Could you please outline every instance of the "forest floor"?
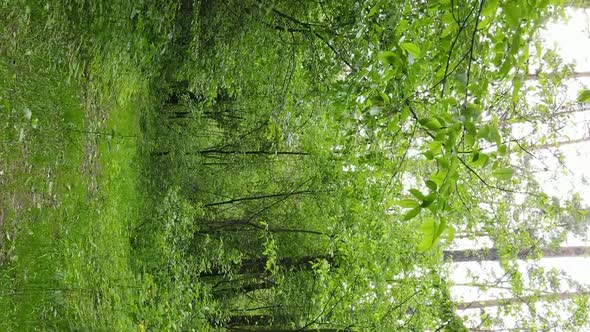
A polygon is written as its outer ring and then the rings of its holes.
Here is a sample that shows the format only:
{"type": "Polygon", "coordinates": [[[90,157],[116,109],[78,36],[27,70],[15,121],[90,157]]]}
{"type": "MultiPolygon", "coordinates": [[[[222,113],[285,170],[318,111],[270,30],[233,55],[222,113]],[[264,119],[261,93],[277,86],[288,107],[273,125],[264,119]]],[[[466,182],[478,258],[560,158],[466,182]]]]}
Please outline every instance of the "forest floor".
{"type": "Polygon", "coordinates": [[[130,322],[127,314],[137,285],[130,267],[129,235],[132,224],[138,220],[141,197],[139,190],[138,143],[141,139],[139,113],[145,106],[140,87],[140,74],[129,68],[119,71],[98,57],[75,61],[71,65],[85,66],[82,79],[73,79],[71,74],[53,65],[52,54],[43,46],[35,48],[34,34],[15,31],[26,26],[20,22],[14,22],[14,39],[0,51],[0,235],[0,331],[68,328],[71,321],[86,322],[80,325],[97,330],[137,328],[139,322],[130,322]],[[119,76],[105,76],[117,71],[119,76]],[[116,84],[103,84],[110,79],[116,84]]]}

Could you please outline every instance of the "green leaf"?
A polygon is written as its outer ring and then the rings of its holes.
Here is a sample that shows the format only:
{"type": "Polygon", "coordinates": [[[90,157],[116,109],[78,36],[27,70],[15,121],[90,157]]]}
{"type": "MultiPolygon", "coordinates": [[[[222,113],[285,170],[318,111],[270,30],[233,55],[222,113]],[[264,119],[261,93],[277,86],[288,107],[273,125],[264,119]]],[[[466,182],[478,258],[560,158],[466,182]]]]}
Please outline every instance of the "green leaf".
{"type": "Polygon", "coordinates": [[[455,231],[454,227],[451,226],[446,228],[448,229],[447,233],[447,242],[451,244],[454,239],[455,235],[455,231]]]}
{"type": "Polygon", "coordinates": [[[583,103],[590,103],[590,91],[589,89],[585,89],[578,92],[577,101],[583,103]]]}
{"type": "MultiPolygon", "coordinates": [[[[435,135],[434,140],[441,143],[441,147],[442,145],[444,140],[447,139],[447,131],[441,130],[435,135]]],[[[449,149],[446,146],[445,145],[445,150],[449,149]]]]}
{"type": "Polygon", "coordinates": [[[475,143],[475,136],[469,133],[466,133],[464,137],[464,141],[467,148],[472,148],[475,143]]]}
{"type": "Polygon", "coordinates": [[[489,16],[479,21],[477,26],[478,30],[486,29],[491,24],[495,17],[489,16]]]}
{"type": "Polygon", "coordinates": [[[420,204],[416,201],[411,199],[402,199],[400,200],[395,202],[394,204],[400,206],[404,208],[414,208],[419,207],[420,204]]]}
{"type": "Polygon", "coordinates": [[[436,199],[436,193],[432,193],[428,195],[423,199],[423,200],[422,204],[420,206],[424,208],[429,207],[436,199]]]}
{"type": "Polygon", "coordinates": [[[474,166],[481,167],[485,166],[489,159],[489,156],[486,154],[482,152],[476,152],[473,157],[472,161],[474,164],[474,166]]]}
{"type": "Polygon", "coordinates": [[[446,218],[442,218],[441,216],[440,223],[437,228],[434,238],[434,242],[435,241],[440,237],[443,232],[447,227],[447,222],[446,218]]]}
{"type": "Polygon", "coordinates": [[[514,172],[512,168],[496,168],[498,169],[494,170],[493,175],[500,180],[508,181],[509,180],[512,178],[514,172]]]}
{"type": "Polygon", "coordinates": [[[464,126],[468,133],[473,134],[471,135],[475,135],[477,134],[477,130],[475,124],[473,122],[469,121],[465,122],[464,126]]]}
{"type": "Polygon", "coordinates": [[[452,177],[457,174],[457,172],[456,170],[458,166],[458,158],[455,156],[453,156],[450,163],[449,170],[449,177],[452,177]]]}
{"type": "Polygon", "coordinates": [[[396,28],[395,29],[396,34],[399,35],[406,32],[408,28],[409,24],[409,21],[407,20],[400,20],[396,28]]]}
{"type": "Polygon", "coordinates": [[[367,15],[367,17],[371,17],[377,13],[378,13],[380,8],[378,7],[380,6],[377,5],[373,6],[367,15]]]}
{"type": "Polygon", "coordinates": [[[454,20],[453,14],[451,11],[447,11],[442,15],[441,20],[442,22],[446,24],[451,25],[455,24],[456,26],[455,18],[454,20]]]}
{"type": "Polygon", "coordinates": [[[449,24],[442,32],[440,35],[440,38],[444,40],[441,41],[445,44],[441,44],[446,46],[446,44],[444,38],[448,36],[452,33],[454,33],[457,29],[457,25],[455,24],[449,24]]]}
{"type": "Polygon", "coordinates": [[[512,57],[510,56],[508,56],[500,68],[498,74],[500,78],[504,78],[513,67],[512,61],[512,57]]]}
{"type": "Polygon", "coordinates": [[[435,238],[435,234],[437,226],[435,220],[429,217],[426,221],[424,221],[420,227],[420,231],[422,234],[422,239],[418,245],[417,251],[424,252],[428,250],[433,246],[435,238]]]}
{"type": "Polygon", "coordinates": [[[433,191],[436,191],[437,187],[437,185],[434,181],[430,180],[426,180],[425,183],[426,187],[433,191]]]}
{"type": "Polygon", "coordinates": [[[478,129],[477,134],[478,138],[482,138],[487,140],[489,136],[489,131],[490,133],[489,126],[487,125],[480,127],[479,130],[478,129]]]}
{"type": "Polygon", "coordinates": [[[498,6],[498,0],[488,0],[481,12],[481,15],[484,16],[492,16],[496,14],[498,6]]]}
{"type": "Polygon", "coordinates": [[[417,207],[407,212],[402,218],[403,221],[406,221],[411,219],[415,217],[420,213],[421,209],[420,207],[417,207]]]}
{"type": "Polygon", "coordinates": [[[424,118],[419,120],[419,123],[425,127],[431,130],[439,130],[442,126],[440,122],[437,119],[433,118],[424,118]]]}
{"type": "Polygon", "coordinates": [[[507,2],[504,8],[504,12],[506,13],[507,22],[511,27],[515,29],[519,27],[520,27],[521,10],[520,5],[518,2],[512,1],[508,1],[510,2],[507,2]]]}
{"type": "MultiPolygon", "coordinates": [[[[522,28],[519,23],[515,33],[514,34],[511,39],[511,42],[509,48],[509,55],[515,59],[516,60],[518,60],[517,54],[521,51],[523,47],[521,46],[522,38],[522,28]]],[[[517,66],[518,64],[520,62],[517,62],[517,66]]]]}
{"type": "Polygon", "coordinates": [[[522,80],[518,77],[512,80],[513,87],[511,99],[512,103],[517,103],[519,99],[521,87],[522,80]]]}
{"type": "Polygon", "coordinates": [[[404,107],[400,115],[400,122],[402,122],[406,121],[409,116],[410,116],[411,112],[409,108],[408,107],[404,107]]]}
{"type": "MultiPolygon", "coordinates": [[[[435,244],[447,227],[447,222],[446,218],[441,218],[440,223],[437,223],[433,218],[429,218],[425,221],[424,221],[420,227],[420,231],[422,234],[422,239],[418,245],[417,251],[424,252],[430,249],[435,244]]],[[[454,229],[452,232],[454,237],[454,229]]]]}
{"type": "Polygon", "coordinates": [[[449,169],[449,161],[447,157],[445,156],[441,157],[435,159],[437,160],[439,166],[444,169],[449,169]]]}
{"type": "Polygon", "coordinates": [[[427,160],[432,160],[434,159],[434,155],[432,151],[428,150],[424,152],[423,153],[424,157],[425,156],[427,160]]]}
{"type": "Polygon", "coordinates": [[[438,141],[433,141],[429,143],[428,146],[430,150],[435,155],[439,154],[442,150],[442,142],[438,141]]]}
{"type": "Polygon", "coordinates": [[[379,61],[385,65],[391,65],[395,63],[397,59],[397,55],[394,52],[390,51],[382,51],[378,56],[379,61]]]}
{"type": "Polygon", "coordinates": [[[420,57],[421,53],[421,51],[419,47],[415,44],[410,42],[403,42],[405,43],[401,43],[400,46],[402,49],[406,51],[410,54],[415,58],[416,58],[420,57]]]}
{"type": "Polygon", "coordinates": [[[388,95],[382,92],[379,92],[379,94],[383,100],[386,104],[390,103],[390,99],[388,95]]]}
{"type": "Polygon", "coordinates": [[[418,190],[416,189],[410,189],[409,192],[415,197],[420,200],[422,200],[426,197],[418,190]]]}
{"type": "Polygon", "coordinates": [[[437,173],[431,176],[430,179],[434,182],[440,187],[444,182],[446,177],[446,173],[442,172],[437,172],[437,173]]]}
{"type": "Polygon", "coordinates": [[[433,244],[431,239],[428,237],[423,237],[419,244],[418,243],[417,251],[421,253],[423,253],[427,251],[431,248],[433,244]]]}
{"type": "Polygon", "coordinates": [[[442,116],[435,116],[435,119],[437,119],[441,125],[442,126],[446,126],[447,122],[447,121],[454,122],[454,119],[450,116],[451,115],[447,113],[443,114],[447,116],[447,118],[446,118],[442,116]]]}

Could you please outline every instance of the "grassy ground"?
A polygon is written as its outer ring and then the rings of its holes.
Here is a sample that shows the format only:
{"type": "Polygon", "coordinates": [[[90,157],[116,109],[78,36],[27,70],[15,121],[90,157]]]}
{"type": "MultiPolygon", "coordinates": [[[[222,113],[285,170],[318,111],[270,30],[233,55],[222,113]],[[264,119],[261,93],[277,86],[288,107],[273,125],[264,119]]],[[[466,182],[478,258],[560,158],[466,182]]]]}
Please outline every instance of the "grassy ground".
{"type": "Polygon", "coordinates": [[[186,330],[204,331],[219,313],[210,293],[195,278],[194,258],[183,257],[178,232],[192,237],[195,216],[200,212],[178,197],[164,174],[166,164],[152,162],[149,153],[153,140],[161,140],[158,122],[168,79],[172,80],[183,55],[175,38],[177,1],[136,3],[124,1],[0,0],[0,135],[0,331],[64,330],[85,331],[151,331],[186,330]]]}
{"type": "Polygon", "coordinates": [[[115,58],[90,54],[83,58],[78,53],[65,51],[43,35],[43,30],[36,29],[27,13],[29,6],[12,12],[9,6],[6,24],[0,36],[0,331],[41,329],[108,330],[135,330],[141,327],[141,318],[130,315],[140,293],[137,278],[130,268],[129,230],[138,221],[142,199],[139,189],[140,160],[137,149],[141,142],[140,113],[148,107],[145,84],[139,71],[115,58]],[[61,65],[55,58],[73,55],[61,65]]]}

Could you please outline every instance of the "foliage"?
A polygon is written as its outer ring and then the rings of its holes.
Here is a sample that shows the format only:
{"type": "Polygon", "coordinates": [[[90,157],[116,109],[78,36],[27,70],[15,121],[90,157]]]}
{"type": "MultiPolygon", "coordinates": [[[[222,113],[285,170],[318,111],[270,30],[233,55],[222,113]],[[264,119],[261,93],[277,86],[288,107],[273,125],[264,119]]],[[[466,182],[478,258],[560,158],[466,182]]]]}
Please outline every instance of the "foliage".
{"type": "MultiPolygon", "coordinates": [[[[369,330],[468,330],[450,291],[447,250],[457,234],[486,233],[516,295],[523,295],[526,283],[555,284],[551,274],[539,269],[528,273],[524,281],[515,259],[536,259],[547,245],[557,245],[574,226],[555,226],[558,222],[582,219],[578,200],[555,202],[542,192],[527,164],[531,148],[513,134],[524,122],[539,130],[551,117],[551,92],[559,89],[560,81],[547,73],[568,71],[555,55],[539,46],[537,31],[548,18],[559,14],[559,1],[442,0],[438,1],[364,1],[196,0],[124,2],[51,1],[44,3],[24,1],[2,1],[0,12],[10,23],[1,28],[0,74],[11,79],[1,83],[3,169],[16,170],[24,164],[38,173],[15,173],[5,182],[12,196],[0,195],[2,207],[17,199],[27,204],[0,217],[6,239],[0,253],[8,258],[0,273],[0,284],[10,297],[0,296],[0,309],[10,317],[5,328],[97,330],[369,330]],[[532,57],[544,65],[537,89],[525,87],[532,57]],[[33,188],[60,201],[49,209],[24,193],[33,188]],[[537,105],[528,105],[527,92],[546,95],[537,105]],[[42,290],[41,302],[35,303],[36,290],[42,290]]],[[[587,301],[581,296],[572,311],[576,326],[587,324],[587,301]]],[[[544,329],[548,321],[533,311],[526,327],[544,329]]],[[[587,101],[585,90],[577,101],[587,101]]]]}

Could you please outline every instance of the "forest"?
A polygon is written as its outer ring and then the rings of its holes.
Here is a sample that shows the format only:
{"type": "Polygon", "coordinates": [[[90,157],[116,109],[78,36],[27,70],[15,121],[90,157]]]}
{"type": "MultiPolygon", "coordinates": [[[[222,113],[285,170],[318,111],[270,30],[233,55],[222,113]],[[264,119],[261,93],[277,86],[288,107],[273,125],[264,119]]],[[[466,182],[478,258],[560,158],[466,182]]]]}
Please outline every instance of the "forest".
{"type": "Polygon", "coordinates": [[[546,0],[174,0],[164,1],[0,0],[0,331],[583,331],[589,329],[589,288],[556,269],[543,268],[541,259],[590,255],[590,247],[565,243],[571,234],[587,234],[588,208],[579,192],[561,198],[545,191],[539,172],[548,170],[541,153],[554,151],[555,173],[567,172],[566,160],[556,152],[568,117],[589,109],[590,91],[582,88],[572,100],[563,99],[568,78],[585,76],[542,41],[541,31],[548,23],[566,19],[568,9],[589,7],[584,1],[546,0]],[[495,297],[464,301],[457,292],[459,286],[499,291],[495,297]],[[465,271],[462,283],[452,276],[466,264],[482,271],[494,263],[500,272],[487,279],[465,271]]]}

